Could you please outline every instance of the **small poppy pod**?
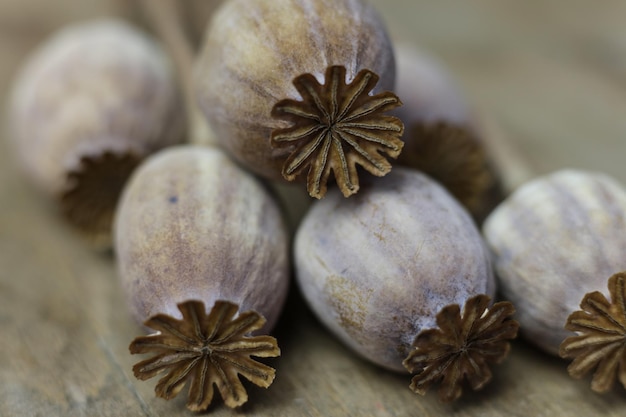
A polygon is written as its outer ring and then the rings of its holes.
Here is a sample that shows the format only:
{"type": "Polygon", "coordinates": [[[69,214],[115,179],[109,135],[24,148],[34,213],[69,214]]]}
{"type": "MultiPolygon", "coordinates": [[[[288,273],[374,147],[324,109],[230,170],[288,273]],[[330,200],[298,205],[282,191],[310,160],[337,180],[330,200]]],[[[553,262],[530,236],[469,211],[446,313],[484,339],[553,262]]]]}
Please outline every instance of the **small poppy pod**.
{"type": "Polygon", "coordinates": [[[309,305],[322,322],[349,347],[375,364],[396,371],[404,371],[403,361],[411,350],[414,339],[422,331],[436,326],[436,314],[450,304],[464,305],[469,298],[477,294],[494,295],[495,283],[488,251],[471,217],[443,187],[422,173],[398,166],[389,175],[365,185],[357,196],[346,200],[335,190],[324,199],[314,203],[298,229],[295,240],[295,261],[297,282],[309,305]]]}

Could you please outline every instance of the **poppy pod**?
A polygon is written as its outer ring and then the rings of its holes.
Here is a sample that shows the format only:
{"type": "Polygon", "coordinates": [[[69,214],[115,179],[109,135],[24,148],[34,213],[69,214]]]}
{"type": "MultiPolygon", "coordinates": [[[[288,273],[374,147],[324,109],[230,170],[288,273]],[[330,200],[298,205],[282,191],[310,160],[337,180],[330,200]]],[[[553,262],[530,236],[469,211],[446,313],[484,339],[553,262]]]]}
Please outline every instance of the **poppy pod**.
{"type": "Polygon", "coordinates": [[[377,176],[385,175],[392,168],[386,157],[397,158],[402,148],[403,126],[399,119],[383,114],[402,103],[393,93],[395,70],[393,50],[382,20],[374,8],[366,2],[355,0],[228,0],[216,11],[209,25],[195,69],[195,90],[200,107],[215,131],[221,146],[245,167],[267,178],[292,180],[305,176],[309,194],[319,199],[326,193],[327,182],[334,178],[345,197],[357,193],[359,186],[357,165],[377,176]]]}

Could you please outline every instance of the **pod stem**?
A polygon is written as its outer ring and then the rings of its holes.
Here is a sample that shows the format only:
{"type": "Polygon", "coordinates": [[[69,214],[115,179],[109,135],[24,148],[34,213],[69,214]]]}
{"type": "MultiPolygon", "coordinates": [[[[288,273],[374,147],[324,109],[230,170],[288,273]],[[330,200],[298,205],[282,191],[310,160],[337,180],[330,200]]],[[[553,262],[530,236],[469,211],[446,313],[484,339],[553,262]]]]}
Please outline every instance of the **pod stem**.
{"type": "Polygon", "coordinates": [[[181,2],[176,0],[138,0],[140,6],[164,45],[174,64],[179,84],[183,94],[187,115],[189,142],[202,144],[215,145],[215,141],[210,127],[197,106],[192,82],[193,66],[196,51],[189,34],[184,28],[185,27],[181,2]]]}

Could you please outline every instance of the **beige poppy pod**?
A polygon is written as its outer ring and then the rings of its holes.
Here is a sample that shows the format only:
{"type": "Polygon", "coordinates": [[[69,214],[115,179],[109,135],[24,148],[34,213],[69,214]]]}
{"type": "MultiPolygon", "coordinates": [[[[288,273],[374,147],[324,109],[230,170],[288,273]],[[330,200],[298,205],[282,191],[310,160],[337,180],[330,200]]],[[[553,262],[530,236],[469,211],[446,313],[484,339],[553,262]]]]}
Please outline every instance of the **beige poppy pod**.
{"type": "Polygon", "coordinates": [[[489,212],[503,197],[496,170],[490,160],[484,139],[484,135],[493,133],[488,131],[479,123],[474,110],[446,67],[432,55],[409,44],[400,43],[395,46],[397,69],[396,91],[400,92],[404,105],[392,112],[405,124],[404,149],[398,160],[398,164],[422,171],[445,186],[468,210],[476,220],[480,223],[489,212]]]}
{"type": "Polygon", "coordinates": [[[265,388],[274,380],[274,370],[252,360],[249,356],[277,356],[280,352],[274,339],[268,336],[249,337],[250,332],[265,334],[272,330],[278,319],[286,298],[290,276],[288,235],[279,207],[264,186],[254,177],[236,165],[220,149],[188,145],[168,148],[147,159],[132,176],[121,198],[115,223],[115,248],[122,287],[126,292],[131,313],[139,321],[160,333],[135,339],[130,347],[131,353],[155,353],[154,357],[138,363],[133,369],[139,379],[148,379],[163,371],[165,375],[155,388],[158,396],[168,399],[175,397],[186,382],[190,382],[188,407],[195,411],[205,410],[212,401],[214,383],[228,406],[237,407],[248,399],[238,374],[265,388]]]}
{"type": "Polygon", "coordinates": [[[159,148],[179,142],[183,139],[184,122],[180,108],[181,104],[168,60],[161,48],[147,36],[123,21],[110,18],[71,25],[54,34],[35,51],[19,73],[9,100],[10,135],[19,161],[25,172],[36,185],[47,194],[58,199],[67,219],[97,245],[108,245],[114,208],[122,186],[132,170],[143,157],[159,148]]]}
{"type": "Polygon", "coordinates": [[[607,280],[614,274],[626,270],[626,190],[616,181],[605,174],[574,170],[562,170],[533,180],[520,187],[491,213],[484,223],[483,232],[493,254],[495,268],[503,295],[515,304],[522,334],[531,342],[552,354],[558,354],[561,342],[572,333],[564,328],[569,315],[577,310],[586,293],[598,291],[606,294],[607,280]]]}
{"type": "Polygon", "coordinates": [[[495,283],[488,251],[477,228],[469,215],[443,187],[421,172],[397,166],[389,175],[365,185],[359,194],[345,200],[337,190],[331,190],[323,200],[314,202],[296,234],[294,254],[297,282],[308,304],[320,320],[342,341],[360,355],[380,366],[397,371],[406,371],[402,363],[411,350],[415,338],[423,330],[437,327],[436,316],[445,307],[452,304],[464,305],[469,298],[481,294],[494,297],[495,283]]]}
{"type": "Polygon", "coordinates": [[[218,143],[241,164],[256,173],[271,179],[306,177],[309,194],[317,198],[323,197],[332,174],[345,197],[357,193],[359,185],[357,165],[377,176],[385,175],[392,168],[386,157],[396,158],[401,151],[403,126],[397,118],[383,115],[386,111],[401,105],[399,100],[390,90],[394,88],[395,66],[392,47],[381,17],[368,2],[358,0],[226,0],[212,17],[195,68],[195,90],[200,107],[215,131],[218,143]]]}

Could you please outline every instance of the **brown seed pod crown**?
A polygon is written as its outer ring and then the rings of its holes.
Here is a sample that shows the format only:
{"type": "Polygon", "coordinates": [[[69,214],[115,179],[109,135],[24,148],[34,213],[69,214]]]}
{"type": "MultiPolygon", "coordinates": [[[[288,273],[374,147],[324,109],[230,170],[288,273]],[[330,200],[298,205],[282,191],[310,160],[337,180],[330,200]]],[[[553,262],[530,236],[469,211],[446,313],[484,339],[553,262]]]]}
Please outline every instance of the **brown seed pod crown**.
{"type": "Polygon", "coordinates": [[[469,298],[464,305],[462,315],[460,306],[456,304],[446,306],[436,316],[437,328],[422,330],[413,343],[414,348],[403,362],[408,371],[415,374],[410,385],[411,390],[423,396],[433,384],[440,383],[438,394],[441,401],[446,402],[454,401],[461,397],[463,383],[466,379],[473,390],[481,390],[493,378],[489,365],[503,362],[510,350],[510,340],[515,338],[520,324],[511,318],[516,311],[510,302],[502,301],[489,307],[490,299],[487,295],[482,294],[469,298]]]}
{"type": "Polygon", "coordinates": [[[249,336],[252,331],[260,329],[265,323],[265,319],[259,314],[253,311],[243,312],[237,316],[238,306],[232,303],[218,300],[207,315],[204,303],[196,300],[190,300],[177,305],[182,315],[181,320],[162,314],[151,317],[144,324],[158,332],[147,336],[141,336],[134,339],[129,348],[132,354],[153,354],[153,356],[138,363],[133,368],[133,373],[138,379],[146,380],[165,372],[155,388],[156,395],[167,400],[175,398],[189,381],[187,408],[193,411],[205,411],[213,401],[215,384],[226,405],[233,408],[244,404],[248,398],[247,392],[240,380],[239,374],[257,385],[266,388],[271,385],[275,377],[275,369],[254,360],[249,356],[264,357],[275,357],[281,355],[276,339],[270,336],[249,336]]]}
{"type": "Polygon", "coordinates": [[[609,391],[617,379],[626,389],[626,272],[619,272],[610,277],[608,281],[608,291],[611,296],[607,299],[602,292],[596,291],[586,294],[582,300],[580,306],[581,310],[575,311],[568,317],[565,328],[578,334],[574,336],[570,336],[561,343],[559,353],[561,357],[574,359],[567,370],[572,377],[579,379],[595,368],[590,388],[597,392],[602,393],[609,391]]]}

